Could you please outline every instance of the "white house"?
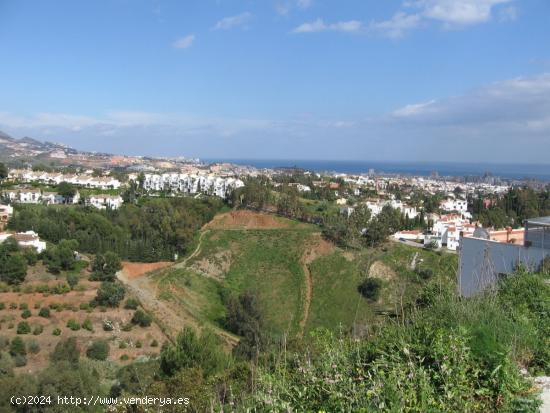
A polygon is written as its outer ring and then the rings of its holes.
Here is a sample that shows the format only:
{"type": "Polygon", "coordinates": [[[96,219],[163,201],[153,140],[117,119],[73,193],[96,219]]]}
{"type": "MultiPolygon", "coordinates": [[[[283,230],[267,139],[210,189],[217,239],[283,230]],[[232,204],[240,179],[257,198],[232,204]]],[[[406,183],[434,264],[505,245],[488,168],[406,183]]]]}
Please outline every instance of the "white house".
{"type": "Polygon", "coordinates": [[[10,233],[0,233],[0,243],[4,242],[7,238],[12,237],[17,241],[18,245],[22,248],[34,248],[39,254],[46,249],[46,242],[40,240],[38,234],[33,231],[28,231],[14,234],[10,233]]]}
{"type": "Polygon", "coordinates": [[[87,200],[87,204],[91,205],[99,209],[117,209],[123,204],[123,200],[121,196],[116,195],[116,196],[102,194],[100,195],[91,195],[87,200]]]}
{"type": "Polygon", "coordinates": [[[440,202],[440,208],[445,211],[450,212],[454,212],[454,211],[458,212],[463,213],[467,212],[468,207],[468,203],[467,200],[450,198],[447,198],[447,199],[440,202]]]}

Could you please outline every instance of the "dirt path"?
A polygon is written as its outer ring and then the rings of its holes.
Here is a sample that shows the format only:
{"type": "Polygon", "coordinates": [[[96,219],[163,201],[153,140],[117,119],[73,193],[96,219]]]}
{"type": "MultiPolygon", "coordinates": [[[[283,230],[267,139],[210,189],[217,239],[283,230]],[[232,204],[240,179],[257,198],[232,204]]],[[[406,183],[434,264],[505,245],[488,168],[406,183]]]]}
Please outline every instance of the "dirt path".
{"type": "Polygon", "coordinates": [[[306,324],[308,320],[313,292],[313,278],[309,266],[315,259],[332,251],[332,244],[329,243],[322,238],[320,233],[312,234],[315,238],[306,248],[301,260],[302,268],[304,275],[304,295],[303,314],[299,324],[300,326],[300,336],[303,336],[306,324]]]}

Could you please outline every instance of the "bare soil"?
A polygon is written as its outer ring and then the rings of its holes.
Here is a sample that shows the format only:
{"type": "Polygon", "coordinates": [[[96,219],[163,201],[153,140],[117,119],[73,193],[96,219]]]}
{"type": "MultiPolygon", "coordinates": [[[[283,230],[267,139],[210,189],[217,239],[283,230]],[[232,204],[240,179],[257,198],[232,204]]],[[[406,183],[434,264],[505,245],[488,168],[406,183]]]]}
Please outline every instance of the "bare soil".
{"type": "Polygon", "coordinates": [[[291,222],[277,217],[273,215],[245,210],[234,210],[223,214],[217,215],[211,222],[206,225],[207,228],[224,230],[231,229],[286,229],[292,227],[291,222]]]}
{"type": "Polygon", "coordinates": [[[165,268],[173,264],[172,262],[166,261],[157,262],[151,263],[141,263],[124,261],[122,270],[126,277],[130,279],[140,277],[144,275],[149,272],[165,268]]]}

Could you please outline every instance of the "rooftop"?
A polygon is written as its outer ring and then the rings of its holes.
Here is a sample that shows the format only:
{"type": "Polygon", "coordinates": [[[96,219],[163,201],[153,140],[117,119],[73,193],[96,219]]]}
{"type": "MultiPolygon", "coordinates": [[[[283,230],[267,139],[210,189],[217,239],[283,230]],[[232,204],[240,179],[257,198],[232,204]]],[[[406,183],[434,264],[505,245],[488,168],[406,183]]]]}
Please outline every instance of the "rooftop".
{"type": "Polygon", "coordinates": [[[544,217],[532,218],[526,220],[527,223],[533,225],[537,225],[550,226],[550,216],[548,216],[544,217]]]}

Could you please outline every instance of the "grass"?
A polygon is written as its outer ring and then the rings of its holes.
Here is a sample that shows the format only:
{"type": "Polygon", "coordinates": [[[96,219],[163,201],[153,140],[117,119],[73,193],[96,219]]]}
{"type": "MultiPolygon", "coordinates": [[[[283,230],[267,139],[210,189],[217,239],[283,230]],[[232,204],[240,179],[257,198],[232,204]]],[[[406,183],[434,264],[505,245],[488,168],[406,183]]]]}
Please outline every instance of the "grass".
{"type": "Polygon", "coordinates": [[[303,251],[304,245],[310,234],[310,230],[269,229],[271,230],[231,230],[227,231],[219,230],[212,231],[204,238],[201,253],[192,261],[199,261],[205,259],[215,263],[217,253],[227,250],[231,251],[229,269],[222,284],[224,288],[231,293],[238,294],[245,291],[253,292],[259,297],[260,305],[266,320],[268,327],[273,333],[278,334],[285,332],[296,333],[303,309],[302,297],[304,286],[304,276],[300,262],[303,251]]]}
{"type": "Polygon", "coordinates": [[[349,261],[341,251],[337,250],[330,254],[316,260],[309,266],[313,280],[313,291],[309,317],[306,329],[311,330],[319,327],[323,327],[333,330],[340,328],[347,330],[353,327],[363,326],[373,320],[375,315],[373,308],[358,292],[357,287],[363,278],[360,264],[357,260],[349,261]]]}

